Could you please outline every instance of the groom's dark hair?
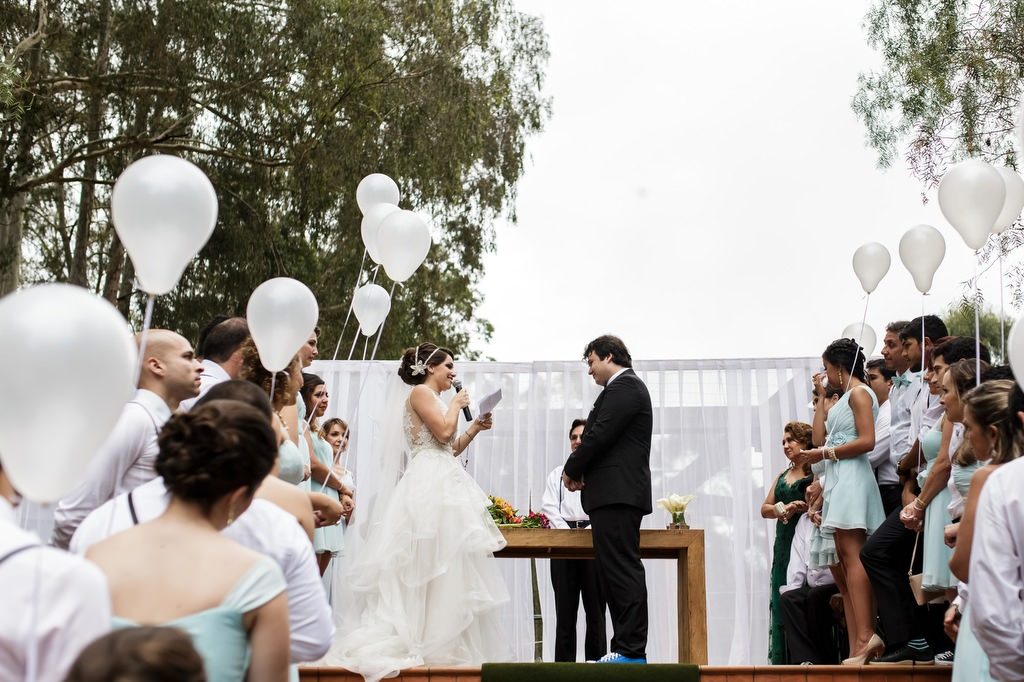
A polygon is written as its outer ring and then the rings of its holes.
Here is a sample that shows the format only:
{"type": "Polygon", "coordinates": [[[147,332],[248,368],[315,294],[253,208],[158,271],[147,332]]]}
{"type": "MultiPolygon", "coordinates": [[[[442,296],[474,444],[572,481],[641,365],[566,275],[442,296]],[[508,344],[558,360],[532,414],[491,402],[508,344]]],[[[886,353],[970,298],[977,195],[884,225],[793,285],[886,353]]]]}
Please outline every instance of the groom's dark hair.
{"type": "Polygon", "coordinates": [[[602,335],[589,343],[586,348],[583,354],[584,361],[592,351],[598,358],[603,360],[610,355],[614,363],[622,367],[632,367],[631,357],[624,343],[620,338],[610,335],[602,335]]]}

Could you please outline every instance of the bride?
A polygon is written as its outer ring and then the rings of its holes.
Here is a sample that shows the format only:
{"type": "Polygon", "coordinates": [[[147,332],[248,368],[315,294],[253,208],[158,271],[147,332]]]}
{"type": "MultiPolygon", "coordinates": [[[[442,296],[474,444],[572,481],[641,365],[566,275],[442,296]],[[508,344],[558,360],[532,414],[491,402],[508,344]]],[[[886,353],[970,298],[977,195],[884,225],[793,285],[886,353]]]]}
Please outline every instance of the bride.
{"type": "Polygon", "coordinates": [[[455,370],[451,351],[425,342],[404,352],[396,381],[389,387],[382,419],[376,426],[373,471],[360,477],[360,495],[366,506],[355,514],[355,533],[346,533],[346,554],[352,559],[335,581],[336,613],[340,614],[338,636],[324,663],[345,667],[371,681],[395,675],[401,669],[417,666],[473,665],[510,658],[497,608],[510,599],[492,554],[506,545],[503,537],[487,512],[488,498],[456,458],[480,431],[492,428],[491,414],[482,415],[461,434],[456,433],[461,409],[469,404],[469,396],[463,389],[446,405],[439,395],[453,386],[455,370]]]}

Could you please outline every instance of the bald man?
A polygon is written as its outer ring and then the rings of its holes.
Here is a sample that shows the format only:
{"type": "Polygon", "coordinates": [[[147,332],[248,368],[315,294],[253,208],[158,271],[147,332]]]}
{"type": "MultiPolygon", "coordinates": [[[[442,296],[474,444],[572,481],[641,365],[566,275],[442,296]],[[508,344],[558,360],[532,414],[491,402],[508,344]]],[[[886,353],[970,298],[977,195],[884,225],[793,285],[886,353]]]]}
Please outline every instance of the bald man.
{"type": "MultiPolygon", "coordinates": [[[[197,396],[199,391],[202,366],[197,360],[190,344],[183,336],[168,330],[154,329],[148,332],[137,392],[132,400],[125,405],[118,423],[89,466],[84,480],[59,502],[54,517],[53,544],[65,549],[79,524],[91,511],[120,493],[127,492],[156,477],[154,466],[158,450],[157,437],[161,428],[183,400],[197,396]]],[[[136,343],[140,343],[140,335],[136,335],[136,343]]]]}

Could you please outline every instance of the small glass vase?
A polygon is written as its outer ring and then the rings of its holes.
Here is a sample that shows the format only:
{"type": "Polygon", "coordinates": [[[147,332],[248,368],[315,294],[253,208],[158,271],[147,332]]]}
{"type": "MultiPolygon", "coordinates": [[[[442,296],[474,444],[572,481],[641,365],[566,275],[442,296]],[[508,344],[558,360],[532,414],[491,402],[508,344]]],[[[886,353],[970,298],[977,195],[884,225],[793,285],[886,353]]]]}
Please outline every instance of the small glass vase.
{"type": "Polygon", "coordinates": [[[680,512],[671,512],[672,520],[673,521],[666,526],[667,529],[689,529],[685,519],[685,510],[680,512]]]}

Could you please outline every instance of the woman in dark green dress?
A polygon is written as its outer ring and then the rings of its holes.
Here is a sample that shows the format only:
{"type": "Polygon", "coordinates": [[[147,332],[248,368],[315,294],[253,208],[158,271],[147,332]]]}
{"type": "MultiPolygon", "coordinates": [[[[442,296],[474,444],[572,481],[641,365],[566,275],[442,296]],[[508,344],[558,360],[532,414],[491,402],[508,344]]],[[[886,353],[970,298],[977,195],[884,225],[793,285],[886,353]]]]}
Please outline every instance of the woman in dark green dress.
{"type": "Polygon", "coordinates": [[[779,606],[780,594],[779,590],[786,582],[788,563],[797,520],[806,511],[805,490],[813,479],[809,466],[800,467],[794,464],[794,459],[799,452],[813,447],[811,425],[801,422],[790,422],[784,428],[783,451],[791,463],[776,479],[761,508],[761,516],[768,519],[777,519],[771,573],[770,602],[769,659],[771,664],[784,664],[788,662],[785,638],[779,606]]]}

